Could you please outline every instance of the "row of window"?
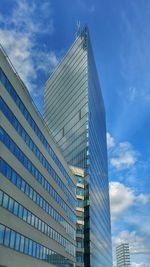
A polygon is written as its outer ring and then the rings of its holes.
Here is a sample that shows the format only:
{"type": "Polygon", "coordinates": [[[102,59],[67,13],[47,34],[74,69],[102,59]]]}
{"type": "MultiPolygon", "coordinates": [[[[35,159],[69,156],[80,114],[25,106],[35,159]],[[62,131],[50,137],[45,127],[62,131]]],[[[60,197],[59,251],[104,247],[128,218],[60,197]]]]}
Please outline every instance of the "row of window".
{"type": "Polygon", "coordinates": [[[69,241],[52,228],[50,226],[40,219],[35,215],[8,195],[1,190],[0,191],[0,206],[4,207],[5,208],[15,215],[34,227],[35,228],[43,233],[52,239],[53,239],[59,243],[63,246],[64,246],[66,251],[73,256],[75,256],[75,246],[69,241]]]}
{"type": "Polygon", "coordinates": [[[76,221],[76,216],[75,214],[69,207],[60,197],[56,192],[51,186],[50,184],[45,178],[32,163],[25,155],[21,150],[9,136],[1,127],[0,130],[0,139],[6,146],[15,156],[23,165],[33,176],[43,187],[44,189],[50,193],[53,197],[60,205],[66,212],[68,216],[74,224],[76,221]]]}
{"type": "Polygon", "coordinates": [[[35,122],[27,109],[16,92],[14,88],[0,67],[0,80],[3,84],[6,89],[11,96],[15,103],[18,107],[28,122],[31,127],[34,131],[39,139],[42,143],[51,157],[62,173],[66,179],[71,190],[75,193],[75,190],[76,186],[68,174],[60,161],[49,144],[44,136],[35,122]]]}
{"type": "MultiPolygon", "coordinates": [[[[75,199],[66,187],[59,177],[56,172],[51,166],[43,155],[30,137],[22,126],[11,111],[3,99],[0,96],[0,108],[9,121],[11,123],[18,133],[23,139],[28,146],[39,160],[44,167],[49,173],[51,176],[57,183],[65,193],[68,199],[69,203],[75,207],[76,205],[76,201],[75,199]]],[[[63,201],[62,198],[58,195],[55,190],[53,188],[51,189],[55,191],[55,195],[57,194],[57,198],[59,200],[59,204],[64,202],[63,201]]]]}
{"type": "Polygon", "coordinates": [[[66,266],[67,267],[73,267],[73,263],[61,255],[48,248],[17,232],[1,224],[0,225],[0,244],[15,250],[38,259],[41,260],[45,261],[49,263],[54,264],[60,267],[66,266]]]}
{"type": "Polygon", "coordinates": [[[75,241],[75,230],[63,217],[63,216],[58,213],[42,196],[38,193],[20,176],[2,159],[0,159],[0,172],[9,180],[23,192],[35,203],[40,207],[56,221],[62,225],[65,229],[67,234],[68,233],[75,241]]]}

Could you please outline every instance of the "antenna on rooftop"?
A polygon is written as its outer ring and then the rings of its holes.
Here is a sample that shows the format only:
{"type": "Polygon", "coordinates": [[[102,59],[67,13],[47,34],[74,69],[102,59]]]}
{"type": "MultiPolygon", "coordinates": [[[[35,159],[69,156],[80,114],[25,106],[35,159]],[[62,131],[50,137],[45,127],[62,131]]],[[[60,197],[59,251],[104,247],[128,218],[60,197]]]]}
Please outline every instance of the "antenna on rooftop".
{"type": "Polygon", "coordinates": [[[78,37],[80,34],[80,21],[78,19],[77,23],[76,27],[77,27],[76,33],[76,37],[78,37]]]}

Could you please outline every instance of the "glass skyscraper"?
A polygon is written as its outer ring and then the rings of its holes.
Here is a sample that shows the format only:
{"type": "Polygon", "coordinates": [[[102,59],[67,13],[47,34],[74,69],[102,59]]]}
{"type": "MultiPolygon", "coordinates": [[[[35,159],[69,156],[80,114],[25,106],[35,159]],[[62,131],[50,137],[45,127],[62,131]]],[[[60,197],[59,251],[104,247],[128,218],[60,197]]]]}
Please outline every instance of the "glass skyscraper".
{"type": "Polygon", "coordinates": [[[108,177],[107,164],[106,131],[105,120],[105,111],[102,96],[91,45],[88,30],[86,26],[78,35],[68,52],[47,81],[46,86],[44,99],[45,105],[45,120],[61,150],[66,160],[69,164],[83,169],[85,177],[84,200],[84,249],[83,266],[90,267],[108,267],[112,266],[111,237],[110,215],[108,177]]]}

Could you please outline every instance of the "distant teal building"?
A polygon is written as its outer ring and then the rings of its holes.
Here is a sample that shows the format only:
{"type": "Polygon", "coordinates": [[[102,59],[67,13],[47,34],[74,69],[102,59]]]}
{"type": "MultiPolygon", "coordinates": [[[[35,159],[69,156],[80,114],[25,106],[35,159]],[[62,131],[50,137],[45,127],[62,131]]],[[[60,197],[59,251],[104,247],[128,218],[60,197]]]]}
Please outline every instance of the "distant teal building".
{"type": "Polygon", "coordinates": [[[105,115],[105,111],[99,82],[94,59],[92,51],[88,29],[85,27],[82,32],[78,32],[78,36],[71,47],[68,51],[63,59],[52,74],[46,83],[45,96],[45,120],[63,153],[66,160],[70,165],[84,169],[85,178],[84,199],[84,246],[83,255],[77,256],[77,266],[96,267],[112,267],[111,233],[110,218],[109,195],[107,161],[106,134],[105,115]]]}

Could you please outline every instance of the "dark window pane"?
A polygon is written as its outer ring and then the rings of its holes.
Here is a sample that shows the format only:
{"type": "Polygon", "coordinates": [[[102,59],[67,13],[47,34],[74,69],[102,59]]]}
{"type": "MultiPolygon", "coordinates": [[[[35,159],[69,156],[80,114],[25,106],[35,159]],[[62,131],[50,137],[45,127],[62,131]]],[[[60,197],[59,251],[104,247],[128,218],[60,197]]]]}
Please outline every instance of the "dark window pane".
{"type": "Polygon", "coordinates": [[[39,218],[39,222],[38,229],[41,230],[41,220],[39,218]]]}
{"type": "Polygon", "coordinates": [[[40,198],[40,206],[42,209],[43,205],[43,200],[44,199],[40,198]]]}
{"type": "Polygon", "coordinates": [[[21,236],[20,243],[20,252],[23,252],[24,250],[24,246],[25,240],[24,236],[21,236]]]}
{"type": "Polygon", "coordinates": [[[28,247],[29,243],[28,245],[28,240],[29,239],[25,238],[25,242],[24,251],[25,254],[28,254],[28,247]]]}
{"type": "Polygon", "coordinates": [[[30,193],[29,194],[31,199],[33,199],[33,190],[30,186],[30,193]]]}
{"type": "Polygon", "coordinates": [[[37,197],[36,201],[39,206],[39,204],[40,198],[38,194],[37,193],[37,197]]]}
{"type": "Polygon", "coordinates": [[[7,208],[8,206],[8,196],[5,194],[4,193],[3,200],[3,207],[7,208]]]}
{"type": "Polygon", "coordinates": [[[33,201],[36,202],[36,192],[34,190],[33,195],[33,201]]]}
{"type": "Polygon", "coordinates": [[[15,235],[16,235],[14,231],[11,231],[10,243],[10,247],[13,248],[14,248],[15,242],[15,235]]]}
{"type": "Polygon", "coordinates": [[[31,215],[31,225],[34,226],[35,220],[35,216],[33,215],[31,215]]]}
{"type": "Polygon", "coordinates": [[[10,198],[9,200],[9,204],[8,207],[9,211],[13,213],[14,205],[14,200],[10,198]]]}
{"type": "Polygon", "coordinates": [[[0,225],[0,244],[3,244],[4,238],[4,233],[5,227],[2,225],[0,225]]]}
{"type": "Polygon", "coordinates": [[[14,204],[14,214],[18,216],[18,213],[19,205],[16,201],[14,204]]]}
{"type": "Polygon", "coordinates": [[[18,175],[17,179],[17,183],[16,183],[18,188],[21,188],[21,179],[18,175]]]}
{"type": "Polygon", "coordinates": [[[26,221],[27,221],[27,211],[24,207],[23,214],[23,220],[26,221]]]}
{"type": "Polygon", "coordinates": [[[36,244],[37,243],[33,242],[33,249],[32,256],[35,257],[36,257],[36,244]]]}
{"type": "Polygon", "coordinates": [[[49,249],[47,248],[46,247],[45,259],[48,263],[48,260],[49,256],[48,258],[49,253],[49,249]]]}
{"type": "Polygon", "coordinates": [[[24,193],[25,191],[25,183],[22,179],[21,185],[21,189],[24,193]]]}
{"type": "Polygon", "coordinates": [[[29,185],[27,183],[26,186],[25,192],[28,196],[29,194],[29,185]]]}
{"type": "Polygon", "coordinates": [[[38,219],[39,218],[35,217],[35,228],[38,228],[38,219]]]}
{"type": "Polygon", "coordinates": [[[43,257],[43,246],[40,245],[40,256],[39,256],[41,260],[43,257]]]}
{"type": "Polygon", "coordinates": [[[44,232],[44,222],[42,222],[42,232],[44,232]]]}
{"type": "Polygon", "coordinates": [[[39,258],[40,251],[40,247],[39,244],[37,244],[36,249],[36,257],[39,258]]]}
{"type": "Polygon", "coordinates": [[[5,233],[4,240],[4,244],[7,246],[9,246],[10,236],[10,229],[6,228],[5,229],[5,233]]]}
{"type": "Polygon", "coordinates": [[[31,240],[29,240],[29,255],[32,255],[33,251],[32,253],[33,245],[33,241],[31,240]]]}
{"type": "Polygon", "coordinates": [[[20,234],[16,233],[16,237],[15,248],[17,250],[19,250],[20,246],[20,234]]]}
{"type": "Polygon", "coordinates": [[[8,165],[7,167],[7,178],[10,179],[11,179],[12,171],[11,173],[11,169],[8,165]]]}
{"type": "Polygon", "coordinates": [[[16,178],[17,180],[16,174],[13,170],[12,172],[12,176],[11,180],[13,184],[16,184],[16,178]]]}
{"type": "Polygon", "coordinates": [[[47,248],[43,247],[43,252],[42,259],[45,260],[46,260],[46,249],[47,248]]]}
{"type": "Polygon", "coordinates": [[[3,195],[3,193],[0,189],[0,207],[2,205],[3,195]]]}
{"type": "Polygon", "coordinates": [[[23,216],[23,208],[20,204],[19,207],[19,213],[18,215],[21,219],[23,216]]]}
{"type": "Polygon", "coordinates": [[[45,224],[45,231],[44,229],[45,234],[47,234],[48,228],[47,224],[45,224]]]}
{"type": "Polygon", "coordinates": [[[28,211],[27,216],[27,221],[30,225],[31,221],[31,212],[28,211]]]}

